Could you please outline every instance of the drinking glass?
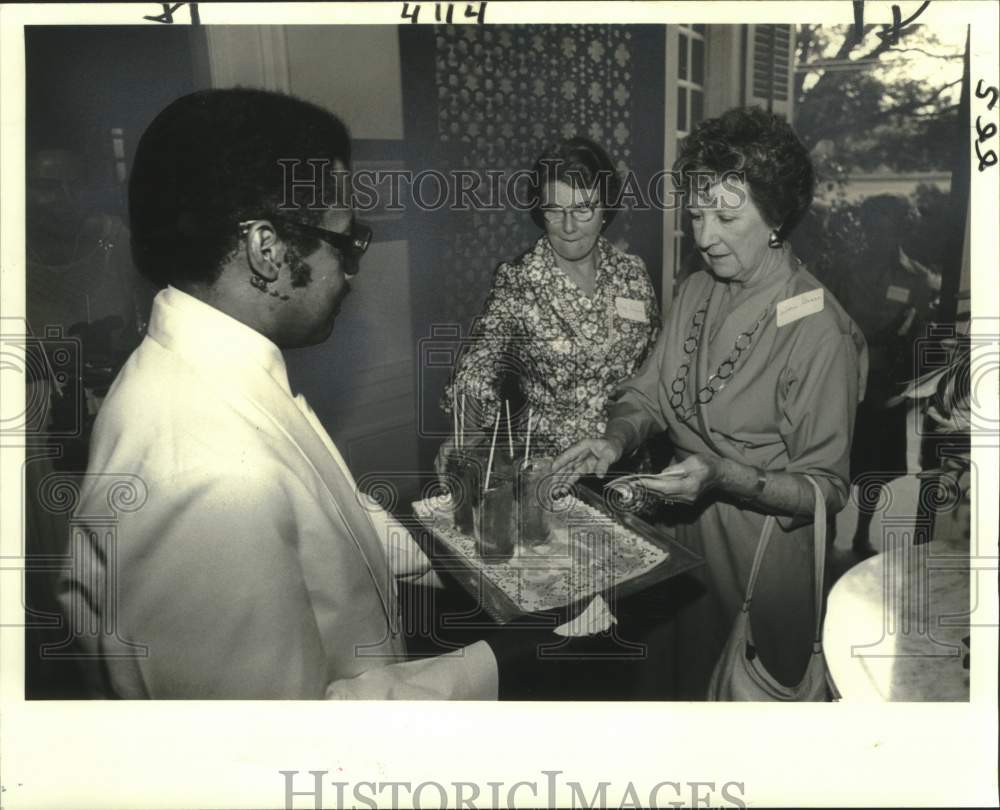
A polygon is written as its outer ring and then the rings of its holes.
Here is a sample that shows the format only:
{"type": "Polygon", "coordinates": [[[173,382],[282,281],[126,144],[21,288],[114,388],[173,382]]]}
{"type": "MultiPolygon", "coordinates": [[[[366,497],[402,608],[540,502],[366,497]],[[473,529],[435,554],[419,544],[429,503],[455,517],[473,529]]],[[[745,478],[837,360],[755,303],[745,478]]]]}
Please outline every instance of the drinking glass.
{"type": "Polygon", "coordinates": [[[501,561],[511,558],[514,548],[515,523],[514,490],[513,481],[511,476],[494,472],[491,476],[489,489],[482,492],[478,504],[473,508],[475,536],[479,555],[484,561],[501,561]]]}
{"type": "Polygon", "coordinates": [[[546,543],[549,525],[547,519],[552,510],[552,483],[551,479],[552,459],[547,456],[528,460],[518,468],[516,477],[517,487],[518,542],[527,548],[546,543]]]}
{"type": "Polygon", "coordinates": [[[474,535],[474,510],[478,505],[481,494],[484,465],[478,454],[470,450],[456,449],[449,455],[446,466],[446,474],[449,481],[455,483],[451,490],[453,505],[453,521],[455,529],[469,536],[474,535]]]}

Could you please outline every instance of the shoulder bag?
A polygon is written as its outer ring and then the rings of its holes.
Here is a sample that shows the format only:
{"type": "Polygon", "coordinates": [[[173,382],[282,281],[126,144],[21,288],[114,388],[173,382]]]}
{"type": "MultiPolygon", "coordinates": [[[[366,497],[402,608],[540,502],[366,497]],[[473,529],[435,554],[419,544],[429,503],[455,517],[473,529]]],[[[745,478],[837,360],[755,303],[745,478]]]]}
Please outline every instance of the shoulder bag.
{"type": "Polygon", "coordinates": [[[765,520],[747,584],[745,599],[710,680],[707,699],[711,701],[829,701],[826,666],[821,641],[827,520],[825,499],[813,477],[806,476],[815,491],[814,539],[816,623],[812,653],[803,678],[797,686],[787,687],[779,682],[768,672],[755,649],[750,620],[750,608],[757,578],[774,526],[775,518],[769,515],[765,520]]]}

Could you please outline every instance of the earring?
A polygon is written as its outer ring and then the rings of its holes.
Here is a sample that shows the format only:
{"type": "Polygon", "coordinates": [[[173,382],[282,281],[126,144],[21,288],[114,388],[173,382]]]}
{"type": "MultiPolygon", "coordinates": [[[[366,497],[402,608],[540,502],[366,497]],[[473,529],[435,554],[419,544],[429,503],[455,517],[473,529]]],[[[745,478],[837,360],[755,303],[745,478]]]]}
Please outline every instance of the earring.
{"type": "Polygon", "coordinates": [[[776,249],[782,247],[783,241],[779,235],[776,229],[771,231],[768,238],[768,247],[776,249]]]}

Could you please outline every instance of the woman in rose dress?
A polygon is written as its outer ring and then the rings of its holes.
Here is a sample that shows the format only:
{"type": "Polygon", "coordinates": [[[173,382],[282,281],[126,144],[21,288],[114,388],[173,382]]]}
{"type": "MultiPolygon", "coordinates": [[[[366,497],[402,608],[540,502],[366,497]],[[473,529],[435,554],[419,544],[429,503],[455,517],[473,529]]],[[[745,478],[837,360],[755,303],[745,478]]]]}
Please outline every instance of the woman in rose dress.
{"type": "Polygon", "coordinates": [[[738,611],[766,515],[776,515],[777,522],[754,595],[751,624],[761,661],[782,684],[797,685],[809,660],[813,638],[813,490],[805,475],[816,479],[831,515],[843,508],[848,494],[850,453],[855,412],[864,390],[867,353],[862,333],[839,304],[794,256],[786,239],[812,202],[814,177],[809,155],[787,122],[758,108],[743,108],[701,123],[682,145],[674,170],[680,173],[695,240],[705,266],[682,283],[657,344],[640,371],[620,388],[605,429],[557,457],[555,468],[579,474],[604,474],[610,464],[651,434],[666,431],[675,451],[674,463],[659,475],[642,479],[643,486],[678,504],[676,538],[706,558],[700,573],[705,592],[681,608],[672,625],[667,667],[672,669],[677,699],[704,699],[709,679],[738,611]]]}

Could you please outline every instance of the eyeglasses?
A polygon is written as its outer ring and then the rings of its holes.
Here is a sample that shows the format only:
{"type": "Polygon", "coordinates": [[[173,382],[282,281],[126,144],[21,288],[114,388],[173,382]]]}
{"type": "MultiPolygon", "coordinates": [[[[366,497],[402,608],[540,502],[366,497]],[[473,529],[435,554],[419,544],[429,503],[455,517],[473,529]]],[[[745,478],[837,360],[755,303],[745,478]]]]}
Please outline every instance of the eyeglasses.
{"type": "Polygon", "coordinates": [[[372,229],[368,226],[359,222],[352,222],[350,232],[346,234],[337,232],[322,228],[282,216],[279,221],[295,229],[320,239],[347,256],[356,260],[362,256],[369,246],[373,235],[372,229]]]}
{"type": "MultiPolygon", "coordinates": [[[[373,231],[369,226],[355,221],[351,223],[350,233],[340,233],[306,223],[287,217],[282,216],[273,218],[283,224],[302,233],[310,235],[327,243],[343,254],[345,258],[355,264],[366,251],[373,236],[373,231]]],[[[249,227],[255,219],[239,223],[241,231],[244,235],[248,232],[249,227]]]]}
{"type": "Polygon", "coordinates": [[[540,209],[546,221],[553,223],[560,222],[567,213],[572,217],[574,221],[581,223],[592,220],[596,212],[596,206],[593,204],[583,204],[564,208],[564,207],[549,205],[542,205],[540,209]]]}

